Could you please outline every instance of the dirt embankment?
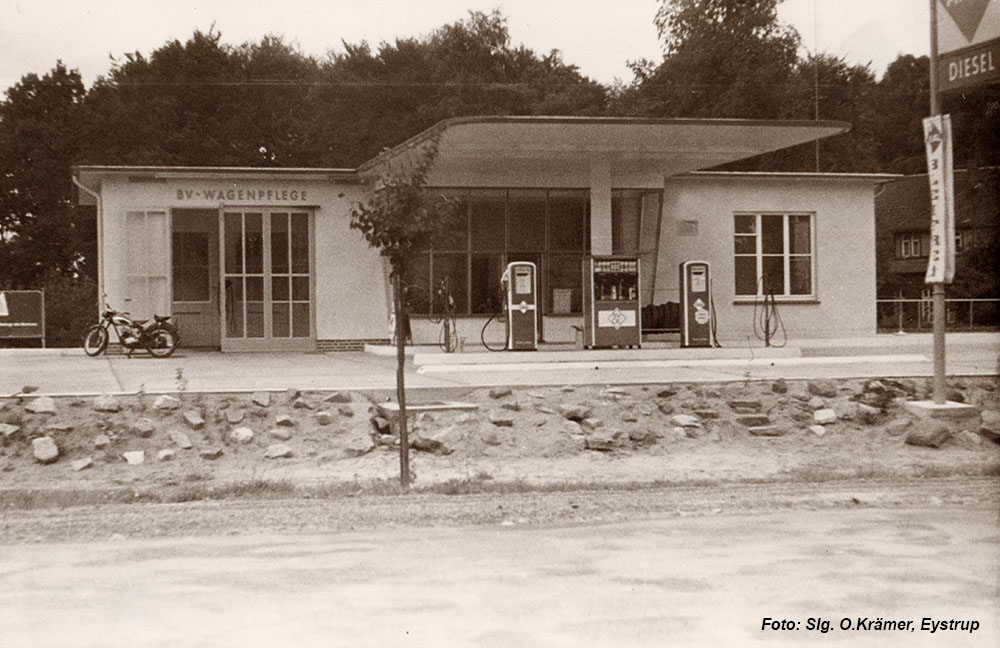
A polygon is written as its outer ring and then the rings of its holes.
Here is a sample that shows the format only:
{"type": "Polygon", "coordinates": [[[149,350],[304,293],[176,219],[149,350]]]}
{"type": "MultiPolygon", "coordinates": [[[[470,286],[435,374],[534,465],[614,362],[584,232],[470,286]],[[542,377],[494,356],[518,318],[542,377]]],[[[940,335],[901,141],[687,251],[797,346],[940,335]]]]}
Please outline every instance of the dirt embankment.
{"type": "MultiPolygon", "coordinates": [[[[740,481],[821,481],[833,479],[996,474],[1000,463],[1000,445],[996,444],[1000,403],[996,378],[952,381],[950,397],[976,405],[983,415],[939,424],[925,422],[905,412],[904,401],[925,397],[926,384],[906,380],[769,382],[720,385],[625,386],[474,390],[460,398],[472,409],[420,412],[411,417],[412,461],[417,486],[461,480],[546,484],[709,483],[740,481]]],[[[149,395],[94,399],[11,397],[0,400],[0,491],[35,489],[77,490],[127,488],[150,491],[272,480],[301,485],[395,479],[398,474],[398,436],[365,394],[289,393],[222,395],[181,393],[166,397],[149,395]]]]}

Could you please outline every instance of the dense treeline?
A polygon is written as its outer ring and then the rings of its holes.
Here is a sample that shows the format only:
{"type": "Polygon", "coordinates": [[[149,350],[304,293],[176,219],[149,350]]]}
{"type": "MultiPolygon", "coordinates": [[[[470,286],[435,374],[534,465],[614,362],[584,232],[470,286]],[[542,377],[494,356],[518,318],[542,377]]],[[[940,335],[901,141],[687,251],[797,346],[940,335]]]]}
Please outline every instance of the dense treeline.
{"type": "MultiPolygon", "coordinates": [[[[852,132],[820,144],[818,160],[821,171],[864,171],[921,172],[924,164],[920,120],[928,111],[928,59],[904,55],[891,64],[879,81],[871,69],[830,55],[802,56],[798,33],[776,21],[776,0],[663,0],[655,21],[665,46],[662,62],[635,61],[633,81],[608,87],[588,79],[554,50],[543,55],[511,42],[503,15],[475,13],[426,35],[378,45],[342,43],[341,51],[317,60],[276,36],[237,46],[224,44],[218,31],[196,32],[184,42],[175,39],[147,55],[136,52],[122,56],[88,90],[77,72],[59,64],[46,74],[27,73],[0,101],[0,288],[47,288],[50,340],[73,344],[82,322],[93,316],[94,209],[76,206],[69,172],[72,164],[352,167],[444,118],[463,115],[605,115],[811,119],[817,117],[852,122],[852,132]]],[[[954,115],[958,166],[1000,165],[1000,94],[995,89],[946,97],[944,109],[954,115]]],[[[809,145],[746,161],[734,168],[786,170],[816,169],[816,147],[809,145]]]]}

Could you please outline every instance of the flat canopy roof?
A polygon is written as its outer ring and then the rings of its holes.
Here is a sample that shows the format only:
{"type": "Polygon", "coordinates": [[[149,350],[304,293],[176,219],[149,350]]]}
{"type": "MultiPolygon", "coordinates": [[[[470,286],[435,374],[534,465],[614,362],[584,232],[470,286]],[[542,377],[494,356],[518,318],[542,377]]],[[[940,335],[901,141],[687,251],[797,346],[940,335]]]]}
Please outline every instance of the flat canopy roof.
{"type": "Polygon", "coordinates": [[[514,164],[536,161],[573,167],[587,167],[591,160],[607,160],[622,169],[634,172],[650,171],[663,175],[671,175],[708,168],[846,132],[850,129],[849,123],[836,121],[794,121],[715,119],[673,119],[601,117],[481,116],[447,119],[361,165],[359,172],[377,171],[379,167],[405,155],[436,135],[440,137],[434,170],[458,169],[484,171],[509,163],[514,164]]]}

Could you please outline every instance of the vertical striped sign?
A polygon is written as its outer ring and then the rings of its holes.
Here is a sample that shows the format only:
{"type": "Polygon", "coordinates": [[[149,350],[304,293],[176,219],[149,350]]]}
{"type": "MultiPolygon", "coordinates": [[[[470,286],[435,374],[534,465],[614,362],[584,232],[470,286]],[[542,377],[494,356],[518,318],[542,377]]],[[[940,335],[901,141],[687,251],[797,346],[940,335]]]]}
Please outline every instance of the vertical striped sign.
{"type": "Polygon", "coordinates": [[[954,249],[954,205],[951,128],[950,115],[936,115],[923,119],[930,191],[931,213],[930,248],[925,283],[952,283],[955,268],[954,249]]]}

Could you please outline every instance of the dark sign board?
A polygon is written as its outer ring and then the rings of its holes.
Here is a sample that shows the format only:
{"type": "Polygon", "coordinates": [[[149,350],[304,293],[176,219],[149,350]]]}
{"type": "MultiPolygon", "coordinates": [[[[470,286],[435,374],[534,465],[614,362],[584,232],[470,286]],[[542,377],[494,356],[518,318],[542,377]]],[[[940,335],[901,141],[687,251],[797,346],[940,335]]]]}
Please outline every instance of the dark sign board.
{"type": "Polygon", "coordinates": [[[963,89],[1000,82],[1000,0],[937,0],[937,21],[936,25],[938,60],[938,82],[940,91],[963,89]]]}
{"type": "Polygon", "coordinates": [[[44,297],[42,291],[0,291],[0,339],[19,338],[41,338],[44,342],[44,297]]]}

